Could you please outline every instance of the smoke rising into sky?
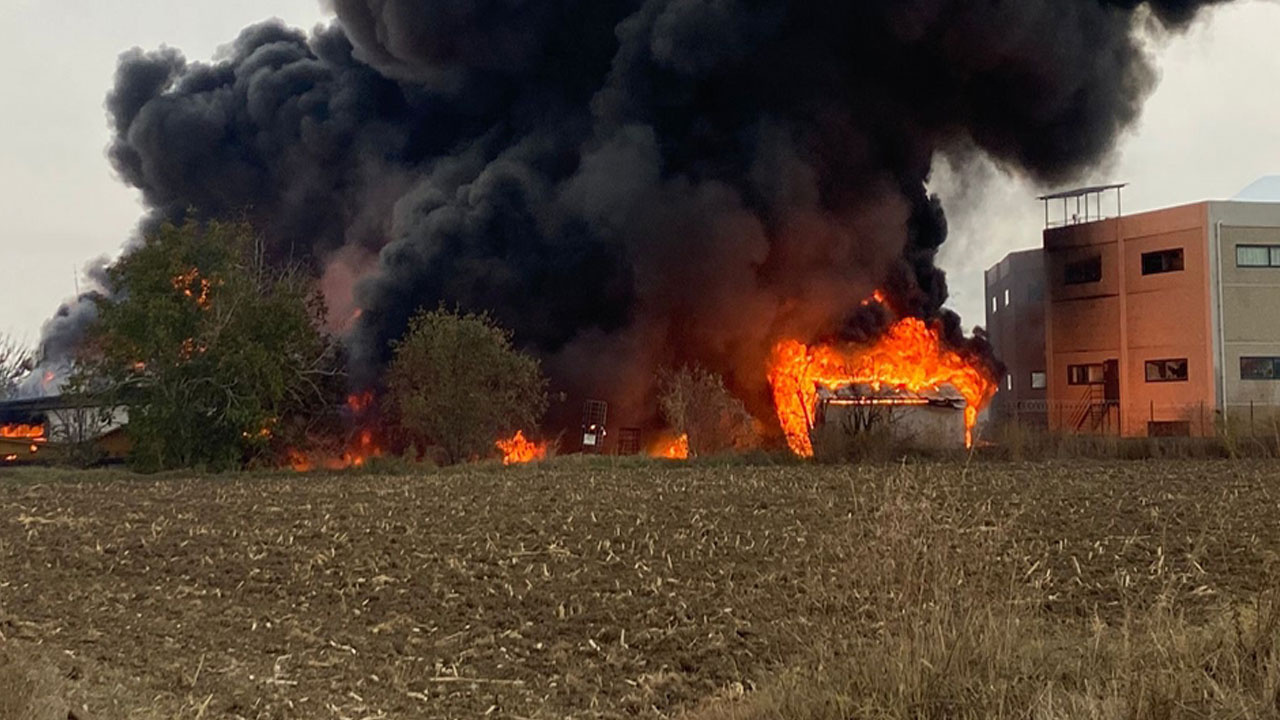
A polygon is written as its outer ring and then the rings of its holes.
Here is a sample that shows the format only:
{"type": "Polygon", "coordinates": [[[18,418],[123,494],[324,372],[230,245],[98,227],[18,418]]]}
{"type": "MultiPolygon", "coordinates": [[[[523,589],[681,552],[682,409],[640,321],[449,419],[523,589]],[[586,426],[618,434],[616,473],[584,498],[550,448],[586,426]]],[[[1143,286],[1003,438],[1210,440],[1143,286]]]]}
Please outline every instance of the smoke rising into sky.
{"type": "Polygon", "coordinates": [[[492,310],[571,389],[598,394],[626,387],[639,399],[657,365],[696,359],[726,373],[739,388],[751,393],[769,345],[781,336],[857,335],[867,320],[857,304],[877,286],[887,286],[896,306],[919,316],[939,316],[948,290],[934,259],[947,231],[945,217],[926,189],[937,153],[980,156],[1042,182],[1066,181],[1104,159],[1137,116],[1157,77],[1144,52],[1141,29],[1155,22],[1176,28],[1192,20],[1201,3],[1065,2],[733,2],[727,1],[371,2],[337,1],[338,22],[309,34],[271,22],[250,27],[213,63],[188,62],[178,50],[134,51],[122,57],[108,105],[114,136],[109,156],[123,179],[141,191],[152,222],[196,210],[207,217],[247,211],[272,243],[275,256],[313,264],[340,325],[364,309],[351,332],[367,367],[376,367],[413,310],[442,303],[492,310]]]}

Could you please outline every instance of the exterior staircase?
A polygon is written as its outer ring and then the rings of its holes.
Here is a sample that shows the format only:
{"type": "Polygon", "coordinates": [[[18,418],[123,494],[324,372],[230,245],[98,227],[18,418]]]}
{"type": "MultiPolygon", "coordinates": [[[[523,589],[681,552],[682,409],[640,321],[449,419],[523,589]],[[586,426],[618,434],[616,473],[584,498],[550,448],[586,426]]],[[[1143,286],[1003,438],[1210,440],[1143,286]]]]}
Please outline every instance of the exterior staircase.
{"type": "Polygon", "coordinates": [[[1081,400],[1077,403],[1070,416],[1068,425],[1075,433],[1097,433],[1106,431],[1111,429],[1113,412],[1118,411],[1118,402],[1105,399],[1104,385],[1096,384],[1087,385],[1081,400]]]}

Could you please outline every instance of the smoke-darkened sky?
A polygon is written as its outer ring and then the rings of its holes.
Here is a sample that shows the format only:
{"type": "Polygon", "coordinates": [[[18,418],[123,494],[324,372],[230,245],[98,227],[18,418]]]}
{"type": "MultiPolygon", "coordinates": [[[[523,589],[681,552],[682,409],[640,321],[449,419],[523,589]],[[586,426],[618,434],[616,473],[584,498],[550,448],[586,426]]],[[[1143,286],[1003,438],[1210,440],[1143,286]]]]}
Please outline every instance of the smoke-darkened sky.
{"type": "MultiPolygon", "coordinates": [[[[151,50],[164,44],[180,49],[189,60],[206,59],[248,25],[274,14],[290,25],[309,28],[327,16],[314,1],[190,3],[179,9],[167,2],[124,0],[107,6],[83,1],[56,3],[21,2],[6,4],[3,18],[17,40],[0,49],[0,81],[6,89],[8,111],[0,114],[0,214],[6,219],[4,245],[20,261],[0,263],[0,329],[34,340],[55,305],[74,292],[74,271],[94,256],[114,253],[129,235],[143,212],[136,193],[115,177],[105,153],[111,132],[102,104],[115,72],[117,54],[135,45],[151,50]]],[[[1136,128],[1122,138],[1114,167],[1081,180],[1124,180],[1133,184],[1126,197],[1126,209],[1135,210],[1230,195],[1262,173],[1280,171],[1280,99],[1271,91],[1280,61],[1268,48],[1280,21],[1277,4],[1244,1],[1211,10],[1185,34],[1162,41],[1154,53],[1163,79],[1136,128]]],[[[991,169],[982,183],[973,183],[971,167],[962,183],[941,173],[932,184],[946,204],[952,230],[939,264],[948,271],[953,305],[970,325],[981,321],[981,270],[1009,250],[1037,244],[1042,220],[1033,185],[991,169]]],[[[690,56],[673,60],[693,64],[711,60],[690,56]]]]}

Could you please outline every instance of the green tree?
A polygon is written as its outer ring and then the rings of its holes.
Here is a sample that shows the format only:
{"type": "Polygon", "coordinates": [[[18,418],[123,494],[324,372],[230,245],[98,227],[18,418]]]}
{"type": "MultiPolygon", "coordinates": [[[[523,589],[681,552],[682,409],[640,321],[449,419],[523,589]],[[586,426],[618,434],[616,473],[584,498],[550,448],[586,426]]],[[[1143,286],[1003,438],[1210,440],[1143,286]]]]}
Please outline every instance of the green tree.
{"type": "Polygon", "coordinates": [[[754,420],[741,401],[727,390],[720,375],[697,365],[659,373],[659,403],[663,415],[675,433],[687,435],[691,457],[704,456],[733,449],[743,450],[753,446],[758,435],[754,420]]]}
{"type": "Polygon", "coordinates": [[[496,325],[487,315],[466,314],[440,309],[415,315],[403,340],[393,343],[394,356],[387,378],[389,396],[405,438],[419,447],[438,447],[447,462],[455,463],[492,453],[495,440],[536,427],[547,407],[547,384],[537,360],[514,349],[510,333],[496,325]]]}
{"type": "Polygon", "coordinates": [[[111,404],[129,407],[127,431],[134,443],[132,461],[142,470],[195,467],[227,470],[281,451],[293,431],[325,413],[340,392],[335,347],[319,329],[324,313],[323,303],[308,277],[296,268],[273,270],[262,259],[262,245],[247,222],[189,222],[180,226],[165,224],[108,271],[108,291],[99,298],[99,314],[81,357],[73,386],[111,404]]]}

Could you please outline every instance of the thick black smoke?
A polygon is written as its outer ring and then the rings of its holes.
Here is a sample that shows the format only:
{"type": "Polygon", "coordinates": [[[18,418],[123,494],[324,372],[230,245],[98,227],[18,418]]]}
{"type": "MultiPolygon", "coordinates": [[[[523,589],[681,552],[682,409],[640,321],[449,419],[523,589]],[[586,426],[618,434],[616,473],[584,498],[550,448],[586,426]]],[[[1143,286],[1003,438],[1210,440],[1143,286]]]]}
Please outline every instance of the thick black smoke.
{"type": "Polygon", "coordinates": [[[925,187],[938,152],[976,149],[1040,182],[1067,180],[1103,158],[1136,116],[1156,77],[1142,48],[1144,28],[1188,23],[1205,2],[1093,0],[335,0],[338,21],[309,35],[272,22],[248,28],[215,63],[188,63],[176,50],[125,53],[107,104],[115,135],[109,154],[124,180],[142,191],[157,220],[248,212],[269,240],[275,257],[313,263],[339,320],[360,315],[350,337],[365,368],[376,370],[413,311],[442,303],[489,311],[545,357],[559,385],[612,400],[625,412],[641,413],[655,367],[695,359],[723,372],[748,397],[760,391],[767,350],[782,336],[867,335],[884,317],[858,305],[876,287],[885,287],[897,312],[942,320],[960,344],[959,319],[943,310],[947,281],[933,262],[947,229],[941,206],[925,187]]]}

